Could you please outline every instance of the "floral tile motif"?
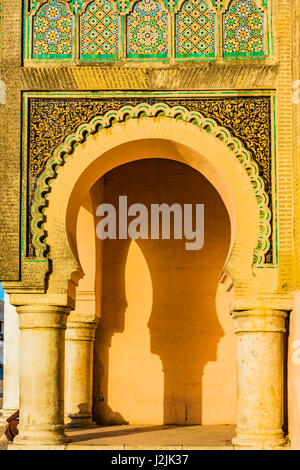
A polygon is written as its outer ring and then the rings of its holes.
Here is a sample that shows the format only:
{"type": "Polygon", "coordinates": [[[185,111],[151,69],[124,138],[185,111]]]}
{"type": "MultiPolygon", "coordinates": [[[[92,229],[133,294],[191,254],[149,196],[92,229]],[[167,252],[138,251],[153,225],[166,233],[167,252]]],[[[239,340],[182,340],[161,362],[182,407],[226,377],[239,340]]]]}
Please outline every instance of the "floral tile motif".
{"type": "Polygon", "coordinates": [[[119,16],[114,10],[112,4],[104,0],[97,0],[88,6],[86,11],[81,18],[81,36],[80,34],[81,43],[80,48],[81,58],[99,58],[104,57],[113,59],[118,57],[119,43],[119,16]]]}
{"type": "Polygon", "coordinates": [[[250,0],[233,0],[224,16],[224,42],[223,46],[224,50],[224,56],[235,56],[239,57],[248,56],[264,56],[264,19],[262,14],[257,7],[254,1],[250,0]]]}
{"type": "Polygon", "coordinates": [[[141,0],[135,4],[132,13],[127,16],[127,54],[129,58],[133,58],[158,57],[163,58],[168,56],[168,16],[157,1],[153,0],[141,0]]]}
{"type": "Polygon", "coordinates": [[[83,5],[82,0],[72,0],[70,4],[71,7],[75,14],[78,14],[81,10],[83,5]]]}
{"type": "Polygon", "coordinates": [[[215,15],[210,10],[207,3],[203,0],[188,0],[183,3],[180,11],[176,16],[176,57],[196,57],[215,56],[215,15]]]}
{"type": "Polygon", "coordinates": [[[57,0],[49,0],[47,3],[42,5],[33,19],[33,58],[68,58],[72,57],[72,42],[73,20],[71,14],[69,14],[66,7],[57,0]]]}

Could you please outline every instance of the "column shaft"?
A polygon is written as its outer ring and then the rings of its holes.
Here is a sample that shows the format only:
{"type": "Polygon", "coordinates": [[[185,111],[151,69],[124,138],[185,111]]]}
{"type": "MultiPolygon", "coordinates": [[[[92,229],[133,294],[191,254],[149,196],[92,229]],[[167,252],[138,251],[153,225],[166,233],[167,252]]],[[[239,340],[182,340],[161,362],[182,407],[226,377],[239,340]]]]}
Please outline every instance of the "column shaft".
{"type": "Polygon", "coordinates": [[[92,398],[93,376],[93,348],[95,336],[96,322],[70,321],[69,320],[66,333],[66,363],[65,386],[65,421],[69,427],[84,427],[92,425],[92,398]]]}
{"type": "Polygon", "coordinates": [[[238,382],[238,420],[237,435],[233,441],[237,445],[263,448],[283,445],[285,440],[282,428],[284,404],[283,397],[283,336],[285,329],[286,312],[277,310],[251,310],[247,311],[234,312],[235,325],[237,336],[237,360],[238,382]]]}
{"type": "Polygon", "coordinates": [[[44,305],[35,305],[18,307],[20,327],[20,415],[19,434],[13,444],[56,445],[65,443],[67,438],[64,432],[64,384],[65,332],[67,317],[69,312],[69,308],[44,305]]]}

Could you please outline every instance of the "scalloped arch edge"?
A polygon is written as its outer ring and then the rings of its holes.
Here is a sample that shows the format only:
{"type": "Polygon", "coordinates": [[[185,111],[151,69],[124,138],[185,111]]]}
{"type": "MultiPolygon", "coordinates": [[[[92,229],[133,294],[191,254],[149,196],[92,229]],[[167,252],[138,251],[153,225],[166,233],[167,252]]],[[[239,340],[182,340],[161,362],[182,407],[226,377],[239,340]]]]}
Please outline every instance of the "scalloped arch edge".
{"type": "Polygon", "coordinates": [[[51,189],[51,180],[56,177],[56,167],[63,166],[68,155],[72,154],[75,148],[93,134],[111,126],[129,119],[138,119],[146,117],[159,117],[178,119],[196,126],[202,130],[210,133],[223,142],[233,153],[245,170],[253,188],[259,208],[259,236],[257,246],[254,252],[253,266],[264,265],[264,255],[269,251],[271,230],[271,211],[269,207],[269,198],[265,190],[264,182],[260,175],[257,163],[253,160],[250,152],[246,150],[240,140],[232,136],[228,129],[218,125],[212,118],[204,118],[200,112],[188,111],[185,107],[179,106],[170,107],[164,103],[158,103],[154,105],[142,103],[134,107],[127,105],[118,110],[109,110],[105,114],[94,117],[90,122],[81,124],[74,133],[68,135],[64,140],[55,150],[52,157],[48,161],[43,172],[39,177],[34,195],[31,212],[32,218],[31,228],[33,245],[36,252],[36,257],[39,261],[47,258],[46,234],[44,228],[44,212],[47,202],[47,196],[51,189]]]}

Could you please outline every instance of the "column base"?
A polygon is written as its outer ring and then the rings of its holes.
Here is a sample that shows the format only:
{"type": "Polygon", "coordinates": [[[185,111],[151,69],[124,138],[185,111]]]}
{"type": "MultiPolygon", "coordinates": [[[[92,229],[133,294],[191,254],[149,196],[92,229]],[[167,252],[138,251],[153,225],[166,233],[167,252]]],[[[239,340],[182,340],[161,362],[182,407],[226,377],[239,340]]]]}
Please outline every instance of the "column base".
{"type": "Polygon", "coordinates": [[[281,447],[287,444],[287,439],[284,435],[282,429],[266,431],[254,432],[245,430],[241,430],[237,429],[237,435],[232,440],[233,445],[240,447],[263,449],[268,448],[281,447]]]}
{"type": "Polygon", "coordinates": [[[0,424],[5,423],[9,417],[13,415],[19,409],[1,409],[0,412],[0,424]]]}
{"type": "Polygon", "coordinates": [[[59,446],[65,444],[69,442],[69,437],[64,433],[65,427],[64,425],[45,426],[47,425],[35,425],[31,424],[20,427],[19,434],[15,437],[14,441],[13,446],[33,446],[35,449],[38,446],[59,446]]]}
{"type": "Polygon", "coordinates": [[[78,428],[95,427],[96,425],[92,420],[92,416],[89,414],[68,414],[65,419],[66,427],[69,429],[74,428],[78,428]]]}

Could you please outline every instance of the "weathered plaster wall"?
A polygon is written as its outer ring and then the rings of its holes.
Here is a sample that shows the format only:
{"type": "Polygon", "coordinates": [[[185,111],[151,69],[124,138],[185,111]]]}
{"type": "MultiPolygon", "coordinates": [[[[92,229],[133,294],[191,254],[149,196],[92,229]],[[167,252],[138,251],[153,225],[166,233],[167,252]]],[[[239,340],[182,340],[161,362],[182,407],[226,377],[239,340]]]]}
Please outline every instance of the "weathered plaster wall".
{"type": "Polygon", "coordinates": [[[0,254],[2,279],[18,281],[20,277],[20,262],[19,258],[20,244],[20,229],[19,225],[20,209],[20,159],[21,143],[20,139],[21,127],[21,90],[18,70],[21,62],[21,1],[14,0],[10,2],[2,2],[2,21],[0,63],[0,80],[4,81],[6,88],[6,98],[5,105],[0,104],[0,152],[1,156],[0,163],[1,187],[0,226],[0,254]],[[7,76],[2,66],[4,60],[9,71],[7,76]],[[14,79],[10,81],[11,76],[14,75],[14,79]]]}

